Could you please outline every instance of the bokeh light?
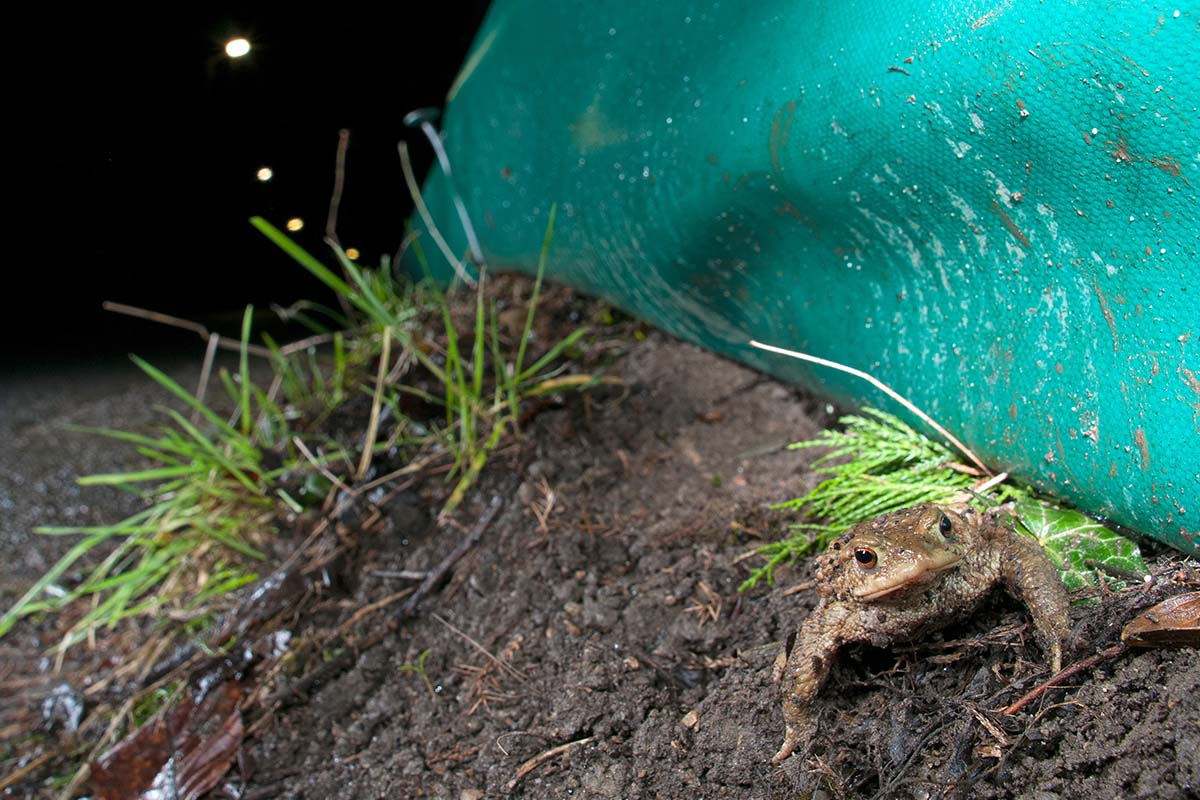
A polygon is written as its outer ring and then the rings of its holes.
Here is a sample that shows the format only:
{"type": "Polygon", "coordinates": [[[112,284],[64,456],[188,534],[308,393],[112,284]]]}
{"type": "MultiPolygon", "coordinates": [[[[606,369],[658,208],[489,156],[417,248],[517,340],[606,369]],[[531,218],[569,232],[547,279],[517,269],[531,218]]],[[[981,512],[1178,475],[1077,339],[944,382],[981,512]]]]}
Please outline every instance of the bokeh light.
{"type": "Polygon", "coordinates": [[[251,48],[250,41],[243,37],[236,37],[228,41],[225,45],[225,52],[231,58],[240,58],[246,55],[250,52],[251,48]]]}
{"type": "Polygon", "coordinates": [[[304,222],[302,218],[294,217],[287,220],[286,225],[287,230],[293,232],[300,231],[304,226],[304,222]]]}
{"type": "Polygon", "coordinates": [[[257,170],[256,175],[257,180],[264,183],[270,181],[273,177],[273,171],[270,167],[263,166],[257,170]]]}
{"type": "Polygon", "coordinates": [[[357,260],[361,255],[360,251],[356,248],[350,247],[345,250],[345,253],[348,258],[352,260],[357,260]]]}

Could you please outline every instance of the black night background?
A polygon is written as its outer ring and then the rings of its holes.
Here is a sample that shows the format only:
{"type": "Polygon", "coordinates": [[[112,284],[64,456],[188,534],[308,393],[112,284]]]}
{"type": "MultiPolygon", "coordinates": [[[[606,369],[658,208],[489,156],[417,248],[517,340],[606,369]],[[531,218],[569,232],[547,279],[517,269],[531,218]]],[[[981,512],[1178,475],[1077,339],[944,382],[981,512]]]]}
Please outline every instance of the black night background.
{"type": "Polygon", "coordinates": [[[298,217],[305,227],[293,234],[309,251],[332,262],[323,241],[340,130],[350,131],[338,233],[344,247],[359,249],[361,263],[372,264],[399,246],[411,202],[401,174],[396,143],[407,139],[419,177],[432,161],[432,150],[419,131],[404,127],[403,116],[416,107],[441,105],[488,4],[472,0],[450,4],[398,4],[383,11],[328,6],[310,11],[224,10],[207,4],[139,14],[74,12],[30,26],[14,100],[16,144],[9,152],[25,189],[16,235],[21,255],[9,263],[0,362],[41,370],[53,362],[193,346],[202,354],[202,340],[191,334],[100,310],[102,301],[111,300],[191,319],[234,336],[245,303],[261,308],[321,296],[321,287],[251,227],[247,218],[258,213],[280,227],[298,217]],[[236,60],[225,54],[225,43],[239,35],[250,41],[251,52],[236,60]],[[263,166],[272,170],[269,182],[256,177],[263,166]]]}

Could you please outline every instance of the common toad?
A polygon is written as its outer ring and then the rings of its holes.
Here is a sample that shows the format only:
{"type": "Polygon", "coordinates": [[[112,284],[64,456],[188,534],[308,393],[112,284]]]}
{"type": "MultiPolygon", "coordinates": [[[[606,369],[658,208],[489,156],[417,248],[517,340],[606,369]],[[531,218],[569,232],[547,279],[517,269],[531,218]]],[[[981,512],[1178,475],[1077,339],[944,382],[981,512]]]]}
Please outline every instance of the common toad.
{"type": "Polygon", "coordinates": [[[784,742],[772,761],[779,764],[811,737],[816,725],[809,709],[829,671],[834,655],[844,643],[865,641],[881,648],[943,625],[971,611],[1000,582],[1027,605],[1041,643],[1055,672],[1060,670],[1063,644],[1068,632],[1068,597],[1055,569],[1036,542],[997,522],[992,515],[963,504],[944,506],[927,504],[886,514],[858,524],[839,537],[816,561],[815,574],[819,603],[804,622],[791,647],[785,646],[775,664],[775,681],[780,683],[786,729],[784,742]]]}

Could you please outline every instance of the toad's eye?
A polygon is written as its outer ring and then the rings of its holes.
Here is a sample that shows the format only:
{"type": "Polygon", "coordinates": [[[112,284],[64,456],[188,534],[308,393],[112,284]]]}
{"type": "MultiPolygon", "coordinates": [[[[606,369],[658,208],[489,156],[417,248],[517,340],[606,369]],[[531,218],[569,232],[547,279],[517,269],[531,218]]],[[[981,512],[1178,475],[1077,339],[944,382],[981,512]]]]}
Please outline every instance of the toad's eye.
{"type": "Polygon", "coordinates": [[[869,548],[863,547],[859,547],[854,549],[854,557],[859,566],[864,569],[873,569],[877,564],[877,557],[875,551],[869,548]]]}
{"type": "Polygon", "coordinates": [[[939,521],[939,531],[944,535],[950,534],[953,526],[949,517],[943,514],[939,521]]]}

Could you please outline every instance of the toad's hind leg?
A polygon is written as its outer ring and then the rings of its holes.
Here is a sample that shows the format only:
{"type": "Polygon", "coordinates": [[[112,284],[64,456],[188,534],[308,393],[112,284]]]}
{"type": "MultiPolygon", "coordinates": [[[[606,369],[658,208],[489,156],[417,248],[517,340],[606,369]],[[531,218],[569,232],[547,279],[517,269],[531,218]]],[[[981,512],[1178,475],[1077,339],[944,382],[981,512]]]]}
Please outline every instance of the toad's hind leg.
{"type": "Polygon", "coordinates": [[[781,669],[776,666],[776,680],[780,683],[785,729],[784,740],[779,750],[772,758],[772,762],[778,764],[790,756],[798,746],[805,744],[815,732],[815,720],[811,712],[811,704],[829,672],[831,663],[843,638],[834,631],[844,619],[840,609],[822,606],[812,612],[803,625],[781,669]]]}

